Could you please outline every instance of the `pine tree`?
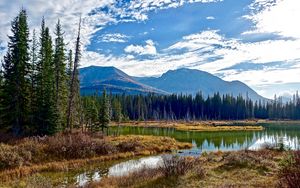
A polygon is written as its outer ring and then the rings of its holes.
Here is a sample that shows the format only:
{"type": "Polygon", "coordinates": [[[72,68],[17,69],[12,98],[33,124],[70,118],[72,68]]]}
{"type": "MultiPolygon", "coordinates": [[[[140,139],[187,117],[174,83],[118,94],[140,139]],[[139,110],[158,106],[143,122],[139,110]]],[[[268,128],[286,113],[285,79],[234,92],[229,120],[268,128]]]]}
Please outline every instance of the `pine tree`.
{"type": "Polygon", "coordinates": [[[98,118],[98,114],[99,114],[95,99],[90,97],[87,99],[86,105],[85,105],[87,109],[86,112],[86,117],[87,123],[85,124],[88,124],[91,132],[96,132],[100,130],[98,122],[97,124],[98,118]]]}
{"type": "Polygon", "coordinates": [[[110,113],[108,97],[107,96],[106,91],[104,88],[101,100],[101,104],[99,112],[99,120],[100,126],[102,130],[102,132],[104,132],[104,128],[108,128],[108,127],[110,120],[110,113]]]}
{"type": "Polygon", "coordinates": [[[118,123],[118,126],[122,120],[123,116],[122,113],[122,109],[120,101],[117,99],[113,101],[113,106],[112,104],[113,108],[113,117],[114,121],[118,123]]]}
{"type": "Polygon", "coordinates": [[[75,54],[71,79],[70,86],[68,101],[67,116],[67,127],[70,132],[73,128],[73,125],[80,125],[81,121],[80,120],[81,105],[80,98],[80,93],[79,76],[79,72],[78,70],[81,53],[80,46],[81,48],[80,41],[81,19],[81,17],[79,23],[78,33],[76,41],[75,54]]]}
{"type": "Polygon", "coordinates": [[[65,46],[63,37],[63,33],[61,27],[59,19],[56,25],[56,29],[55,36],[56,34],[55,45],[54,61],[55,77],[55,90],[56,108],[59,115],[58,118],[57,122],[57,126],[59,130],[63,130],[66,126],[66,122],[67,102],[68,93],[67,88],[67,78],[68,80],[66,69],[65,46]]]}
{"type": "MultiPolygon", "coordinates": [[[[68,54],[68,58],[66,59],[68,59],[67,72],[67,80],[68,88],[69,88],[71,87],[71,83],[73,70],[73,57],[72,52],[73,54],[72,50],[69,50],[68,54]]],[[[68,92],[70,92],[69,90],[68,92]]]]}
{"type": "Polygon", "coordinates": [[[4,79],[3,81],[3,76],[2,63],[0,66],[0,129],[2,128],[3,124],[2,114],[4,113],[3,108],[3,85],[4,79]]]}
{"type": "Polygon", "coordinates": [[[43,18],[41,26],[40,48],[39,55],[39,61],[37,64],[37,106],[38,104],[36,123],[38,131],[38,134],[44,135],[47,134],[54,134],[57,130],[57,116],[58,116],[56,107],[55,92],[55,76],[53,60],[52,40],[49,32],[49,28],[45,27],[45,22],[43,18]]]}
{"type": "Polygon", "coordinates": [[[30,61],[31,65],[30,76],[30,82],[31,86],[30,91],[30,118],[31,132],[36,132],[35,127],[33,126],[35,123],[35,114],[37,111],[37,100],[36,102],[37,97],[37,93],[36,89],[37,83],[37,74],[38,52],[38,41],[36,37],[36,33],[34,29],[31,43],[30,54],[30,61]]]}
{"type": "Polygon", "coordinates": [[[12,26],[11,30],[12,34],[9,38],[8,49],[6,56],[4,58],[4,70],[3,77],[4,75],[3,98],[3,123],[7,125],[10,128],[14,135],[21,135],[25,134],[28,129],[29,110],[30,86],[29,71],[30,73],[29,52],[29,31],[27,21],[27,15],[26,11],[22,9],[17,17],[13,21],[11,25],[12,26]]]}

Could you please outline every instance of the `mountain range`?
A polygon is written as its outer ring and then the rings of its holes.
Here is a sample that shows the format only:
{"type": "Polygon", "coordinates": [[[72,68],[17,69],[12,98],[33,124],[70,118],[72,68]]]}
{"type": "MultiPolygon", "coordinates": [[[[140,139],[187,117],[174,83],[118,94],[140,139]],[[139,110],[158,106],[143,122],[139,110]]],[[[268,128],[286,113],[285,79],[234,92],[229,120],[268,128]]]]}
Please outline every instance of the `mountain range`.
{"type": "Polygon", "coordinates": [[[222,95],[225,94],[229,94],[235,96],[241,95],[246,98],[247,96],[253,100],[268,100],[258,94],[252,89],[244,83],[239,81],[233,81],[229,82],[222,79],[207,72],[193,69],[182,68],[175,70],[170,70],[159,77],[133,77],[114,67],[109,67],[91,66],[80,69],[80,75],[81,93],[84,95],[89,95],[93,94],[97,91],[102,91],[104,87],[109,92],[116,94],[126,93],[127,94],[145,94],[149,93],[164,94],[190,94],[194,95],[201,91],[204,96],[212,95],[218,92],[222,95]]]}

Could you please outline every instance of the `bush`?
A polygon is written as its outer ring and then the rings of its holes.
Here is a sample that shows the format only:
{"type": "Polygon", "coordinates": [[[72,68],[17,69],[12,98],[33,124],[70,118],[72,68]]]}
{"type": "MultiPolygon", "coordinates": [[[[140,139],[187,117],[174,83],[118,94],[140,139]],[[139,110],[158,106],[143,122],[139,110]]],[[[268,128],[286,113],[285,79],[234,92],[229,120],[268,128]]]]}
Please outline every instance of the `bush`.
{"type": "Polygon", "coordinates": [[[300,151],[294,151],[285,157],[281,163],[281,168],[278,175],[279,175],[279,180],[278,187],[293,188],[299,187],[300,185],[300,151]]]}
{"type": "Polygon", "coordinates": [[[104,141],[100,142],[97,142],[97,143],[95,147],[95,151],[97,155],[106,155],[113,154],[118,152],[118,150],[117,146],[111,144],[104,141]]]}
{"type": "Polygon", "coordinates": [[[58,134],[54,136],[46,138],[43,143],[47,144],[46,153],[49,153],[52,157],[57,158],[72,159],[77,158],[81,158],[95,155],[95,150],[92,148],[96,146],[95,145],[92,140],[91,137],[81,133],[76,133],[72,134],[58,134]]]}
{"type": "MultiPolygon", "coordinates": [[[[188,158],[176,156],[164,156],[163,159],[161,166],[159,168],[162,172],[165,177],[178,176],[184,175],[188,172],[192,170],[196,165],[196,161],[198,161],[194,158],[188,158]]],[[[199,169],[196,170],[199,172],[199,169]]],[[[200,168],[199,165],[198,167],[200,168]]],[[[201,174],[200,172],[199,175],[201,174]]]]}
{"type": "Polygon", "coordinates": [[[118,144],[118,147],[119,151],[124,152],[133,151],[137,151],[142,147],[140,143],[135,140],[131,141],[133,142],[122,142],[118,144]]]}
{"type": "Polygon", "coordinates": [[[23,165],[23,164],[30,163],[32,158],[31,153],[28,151],[24,150],[24,148],[19,148],[19,147],[2,144],[0,144],[0,170],[4,169],[9,168],[19,167],[23,165]]]}

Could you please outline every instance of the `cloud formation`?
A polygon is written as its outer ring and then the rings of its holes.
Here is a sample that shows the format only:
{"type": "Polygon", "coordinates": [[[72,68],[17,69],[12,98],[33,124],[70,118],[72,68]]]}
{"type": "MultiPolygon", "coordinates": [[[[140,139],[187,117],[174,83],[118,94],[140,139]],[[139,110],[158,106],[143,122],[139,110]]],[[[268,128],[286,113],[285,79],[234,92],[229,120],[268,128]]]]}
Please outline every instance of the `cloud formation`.
{"type": "Polygon", "coordinates": [[[250,33],[276,33],[283,36],[287,37],[291,37],[299,39],[300,37],[300,27],[297,26],[297,22],[299,22],[300,14],[299,8],[300,6],[300,0],[256,0],[249,6],[252,10],[252,14],[245,16],[247,18],[251,20],[255,25],[253,29],[247,32],[250,33]]]}
{"type": "MultiPolygon", "coordinates": [[[[241,22],[246,22],[251,24],[240,33],[234,34],[224,32],[222,27],[218,28],[213,24],[221,19],[222,15],[204,15],[200,18],[208,23],[208,27],[178,35],[175,42],[164,41],[164,36],[154,36],[154,32],[158,32],[160,28],[150,25],[154,29],[142,30],[137,37],[117,29],[118,25],[130,23],[143,23],[151,22],[151,13],[160,14],[160,10],[165,14],[168,9],[172,10],[182,7],[189,7],[193,3],[206,4],[223,2],[223,0],[149,0],[145,1],[85,0],[56,0],[50,1],[28,0],[22,5],[20,1],[2,0],[0,4],[0,48],[5,47],[10,26],[10,22],[23,5],[28,10],[30,27],[38,30],[43,15],[46,19],[46,23],[52,30],[59,17],[66,33],[66,42],[70,44],[71,49],[76,33],[78,20],[81,14],[83,21],[82,31],[83,55],[81,65],[86,66],[90,65],[115,66],[132,75],[138,76],[149,75],[159,75],[170,69],[185,67],[200,69],[221,76],[228,81],[237,79],[245,82],[251,86],[258,88],[261,93],[265,92],[262,86],[266,84],[287,83],[297,80],[296,76],[300,75],[300,29],[297,25],[300,13],[297,9],[300,5],[300,0],[253,0],[251,4],[240,9],[250,9],[242,17],[234,18],[241,22]],[[109,53],[103,54],[105,50],[98,50],[99,46],[92,46],[96,49],[87,48],[94,39],[112,47],[121,46],[118,54],[113,54],[109,48],[104,49],[109,53]],[[117,28],[116,30],[105,30],[111,26],[117,28]],[[274,38],[264,37],[268,35],[274,35],[274,38]],[[219,19],[212,21],[214,16],[219,19]]],[[[174,35],[172,28],[164,28],[171,31],[165,34],[174,35]]],[[[0,49],[0,53],[5,52],[0,49]]]]}
{"type": "Polygon", "coordinates": [[[145,46],[135,45],[130,45],[128,46],[123,50],[127,53],[131,53],[141,55],[156,55],[157,53],[156,46],[155,48],[155,44],[152,40],[149,40],[145,41],[146,45],[145,46]]]}
{"type": "Polygon", "coordinates": [[[130,37],[123,34],[117,33],[111,33],[109,34],[105,34],[100,36],[99,38],[101,42],[109,42],[107,43],[112,42],[123,43],[127,42],[130,37]]]}

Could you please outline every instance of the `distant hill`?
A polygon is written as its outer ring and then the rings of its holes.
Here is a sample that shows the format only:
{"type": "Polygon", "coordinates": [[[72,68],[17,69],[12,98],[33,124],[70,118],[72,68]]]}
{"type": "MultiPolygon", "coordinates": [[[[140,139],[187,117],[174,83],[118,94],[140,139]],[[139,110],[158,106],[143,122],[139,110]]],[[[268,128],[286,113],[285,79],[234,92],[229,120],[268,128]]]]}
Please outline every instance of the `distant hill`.
{"type": "Polygon", "coordinates": [[[104,88],[109,92],[116,94],[122,93],[131,94],[155,93],[160,94],[166,94],[168,93],[143,84],[136,81],[131,77],[125,73],[118,69],[114,67],[107,67],[91,66],[89,67],[82,68],[79,70],[80,74],[80,83],[81,93],[84,95],[89,95],[93,94],[97,91],[101,93],[104,88]]]}
{"type": "Polygon", "coordinates": [[[88,95],[93,94],[97,91],[101,92],[105,87],[108,92],[116,94],[120,94],[124,93],[129,94],[145,94],[149,93],[164,94],[169,94],[173,93],[178,94],[190,94],[195,95],[196,93],[201,91],[205,96],[212,95],[217,92],[221,94],[231,94],[235,96],[241,95],[245,97],[248,95],[248,97],[254,100],[268,100],[258,94],[248,86],[242,82],[238,81],[227,82],[218,77],[206,72],[198,70],[184,68],[175,70],[171,70],[165,73],[160,77],[132,77],[120,70],[114,67],[109,67],[91,66],[79,69],[80,75],[81,93],[84,95],[88,95]]]}
{"type": "Polygon", "coordinates": [[[252,89],[248,86],[242,82],[238,81],[227,82],[218,77],[206,72],[198,70],[183,68],[175,70],[171,70],[165,73],[160,77],[157,78],[153,77],[136,77],[135,80],[147,85],[163,90],[170,93],[177,93],[190,94],[194,95],[200,91],[206,96],[208,95],[212,95],[217,92],[221,94],[231,94],[234,96],[242,95],[244,97],[248,96],[250,98],[254,100],[269,100],[259,95],[252,89]]]}

